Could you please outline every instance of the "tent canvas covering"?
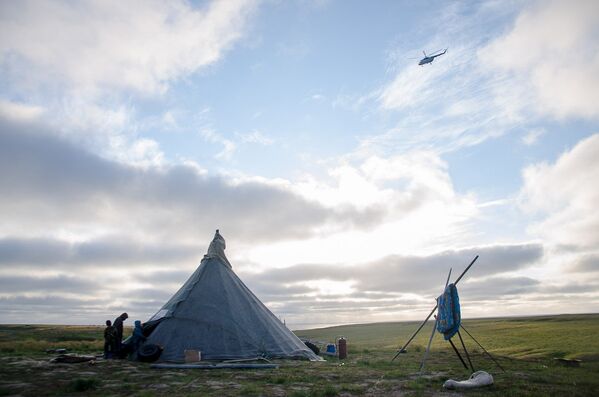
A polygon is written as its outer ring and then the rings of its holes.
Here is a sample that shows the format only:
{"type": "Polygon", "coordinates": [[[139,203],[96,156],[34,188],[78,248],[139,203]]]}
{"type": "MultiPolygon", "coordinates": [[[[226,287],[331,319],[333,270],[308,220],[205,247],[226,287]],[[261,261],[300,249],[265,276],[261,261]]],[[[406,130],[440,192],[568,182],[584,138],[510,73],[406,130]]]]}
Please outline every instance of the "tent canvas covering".
{"type": "Polygon", "coordinates": [[[268,309],[247,287],[234,272],[224,253],[225,241],[217,230],[214,238],[199,267],[175,294],[143,327],[150,331],[146,342],[161,345],[164,350],[159,360],[179,362],[184,361],[184,350],[201,350],[202,359],[215,360],[252,358],[263,356],[274,358],[283,358],[321,360],[268,309]]]}

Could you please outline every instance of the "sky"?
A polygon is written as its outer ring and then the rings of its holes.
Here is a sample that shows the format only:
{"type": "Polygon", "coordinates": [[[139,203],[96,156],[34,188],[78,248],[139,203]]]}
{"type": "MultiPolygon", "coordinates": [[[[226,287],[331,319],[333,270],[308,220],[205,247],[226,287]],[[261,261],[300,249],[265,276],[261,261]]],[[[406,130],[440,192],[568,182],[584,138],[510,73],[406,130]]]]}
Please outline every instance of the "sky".
{"type": "Polygon", "coordinates": [[[479,259],[459,285],[463,317],[599,312],[599,20],[598,1],[329,1],[325,0],[127,1],[24,1],[0,3],[0,323],[100,324],[126,310],[132,319],[148,320],[197,268],[217,228],[227,241],[227,255],[237,275],[278,316],[294,329],[350,323],[417,320],[429,313],[451,267],[457,276],[477,254],[479,259]],[[447,52],[428,65],[417,65],[422,56],[447,47],[447,52]]]}

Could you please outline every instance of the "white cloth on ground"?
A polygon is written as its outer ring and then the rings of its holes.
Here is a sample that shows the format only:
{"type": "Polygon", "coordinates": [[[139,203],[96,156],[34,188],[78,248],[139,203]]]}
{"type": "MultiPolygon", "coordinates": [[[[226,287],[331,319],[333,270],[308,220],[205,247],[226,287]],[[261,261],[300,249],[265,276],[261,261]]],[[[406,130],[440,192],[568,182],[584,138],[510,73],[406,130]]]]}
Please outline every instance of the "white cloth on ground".
{"type": "Polygon", "coordinates": [[[468,380],[461,381],[457,381],[452,379],[447,380],[443,385],[443,388],[448,389],[467,389],[488,386],[493,384],[493,377],[488,373],[484,371],[477,371],[472,374],[468,380]]]}

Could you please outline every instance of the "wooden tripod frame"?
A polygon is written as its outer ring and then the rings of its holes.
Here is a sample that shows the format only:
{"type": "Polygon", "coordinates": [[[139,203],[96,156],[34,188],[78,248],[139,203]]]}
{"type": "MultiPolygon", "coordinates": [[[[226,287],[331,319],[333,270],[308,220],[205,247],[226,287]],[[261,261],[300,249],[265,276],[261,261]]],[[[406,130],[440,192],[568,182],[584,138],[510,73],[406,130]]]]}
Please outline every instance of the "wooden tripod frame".
{"type": "MultiPolygon", "coordinates": [[[[475,369],[473,365],[460,332],[458,329],[457,334],[469,365],[466,364],[459,351],[451,339],[447,339],[459,359],[465,368],[470,369],[475,373],[475,369]]],[[[407,347],[421,330],[437,310],[439,304],[436,304],[424,321],[420,325],[408,340],[396,353],[391,361],[393,361],[402,353],[406,352],[407,347]]],[[[434,336],[437,324],[437,317],[435,314],[435,322],[420,368],[420,372],[423,372],[424,365],[429,353],[432,340],[434,336]]],[[[502,371],[506,372],[499,364],[477,340],[461,325],[460,326],[495,363],[502,371]]],[[[454,283],[455,286],[461,280],[471,267],[475,263],[479,256],[477,255],[456,280],[454,283]]],[[[451,274],[451,268],[446,281],[445,288],[448,285],[451,274]]]]}

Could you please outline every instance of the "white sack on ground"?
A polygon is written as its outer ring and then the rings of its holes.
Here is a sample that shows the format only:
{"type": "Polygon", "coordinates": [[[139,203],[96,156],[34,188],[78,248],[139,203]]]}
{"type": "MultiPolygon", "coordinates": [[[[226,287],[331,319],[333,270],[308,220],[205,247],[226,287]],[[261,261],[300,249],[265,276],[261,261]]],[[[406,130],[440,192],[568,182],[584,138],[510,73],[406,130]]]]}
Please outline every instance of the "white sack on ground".
{"type": "Polygon", "coordinates": [[[457,381],[452,379],[447,380],[442,386],[446,389],[468,389],[486,386],[493,385],[493,377],[488,373],[484,371],[477,371],[472,374],[468,380],[461,381],[457,381]]]}

